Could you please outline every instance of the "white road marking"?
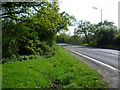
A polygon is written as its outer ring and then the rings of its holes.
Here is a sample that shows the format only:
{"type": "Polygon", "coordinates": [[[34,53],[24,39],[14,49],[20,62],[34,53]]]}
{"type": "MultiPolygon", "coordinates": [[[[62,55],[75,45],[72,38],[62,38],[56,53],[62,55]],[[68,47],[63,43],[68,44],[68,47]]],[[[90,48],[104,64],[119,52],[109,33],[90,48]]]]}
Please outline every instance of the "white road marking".
{"type": "Polygon", "coordinates": [[[90,60],[98,63],[110,68],[111,69],[115,70],[120,72],[120,70],[110,65],[104,63],[92,58],[85,55],[79,53],[75,51],[68,49],[66,49],[74,53],[84,57],[90,60]]]}

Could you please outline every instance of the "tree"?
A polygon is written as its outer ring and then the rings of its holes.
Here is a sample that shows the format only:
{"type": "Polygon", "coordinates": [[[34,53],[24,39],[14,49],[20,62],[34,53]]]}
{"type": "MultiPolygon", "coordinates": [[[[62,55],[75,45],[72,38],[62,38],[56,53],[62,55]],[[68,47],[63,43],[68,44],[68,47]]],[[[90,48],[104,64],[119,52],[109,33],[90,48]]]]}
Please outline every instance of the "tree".
{"type": "Polygon", "coordinates": [[[115,37],[115,41],[114,45],[116,46],[120,46],[120,28],[116,33],[115,37]]]}
{"type": "Polygon", "coordinates": [[[117,29],[117,27],[113,25],[115,24],[113,22],[109,22],[105,20],[103,23],[98,23],[98,25],[96,25],[97,30],[95,34],[97,37],[98,38],[97,43],[98,46],[111,45],[115,44],[114,43],[113,44],[115,36],[117,29]]]}
{"type": "Polygon", "coordinates": [[[23,30],[21,24],[17,23],[15,24],[12,20],[4,19],[2,22],[2,53],[3,57],[8,57],[13,56],[19,54],[17,53],[18,51],[18,45],[17,40],[18,40],[20,35],[22,35],[24,31],[23,30]]]}
{"type": "Polygon", "coordinates": [[[82,44],[83,43],[85,43],[89,45],[90,46],[103,46],[110,45],[114,45],[115,42],[119,42],[117,40],[117,39],[119,36],[120,35],[116,36],[116,34],[118,30],[116,26],[115,26],[113,22],[110,22],[106,20],[103,22],[101,22],[97,24],[91,24],[90,22],[82,21],[78,22],[77,28],[75,28],[75,35],[77,35],[81,37],[81,36],[84,37],[83,40],[82,44]],[[115,40],[116,38],[116,41],[115,40]]]}
{"type": "Polygon", "coordinates": [[[64,30],[62,29],[67,30],[67,27],[70,23],[69,18],[66,14],[64,11],[64,13],[60,13],[58,12],[59,10],[58,6],[54,3],[55,4],[51,4],[47,2],[39,2],[41,3],[33,2],[22,3],[20,2],[15,2],[11,3],[5,2],[3,5],[2,11],[3,11],[2,15],[3,19],[2,18],[3,23],[2,27],[4,36],[3,37],[3,57],[10,57],[14,55],[28,55],[33,54],[46,55],[51,56],[54,52],[53,46],[54,46],[56,35],[59,31],[64,30]],[[7,51],[8,49],[8,53],[7,51]]]}
{"type": "Polygon", "coordinates": [[[78,45],[82,44],[83,40],[81,39],[83,38],[76,35],[74,35],[70,37],[69,43],[72,44],[78,45]]]}
{"type": "Polygon", "coordinates": [[[85,43],[86,43],[90,42],[88,40],[88,35],[92,35],[93,33],[94,27],[95,26],[90,23],[91,22],[85,21],[79,21],[77,25],[77,27],[76,29],[75,27],[74,34],[80,36],[85,37],[85,43]]]}
{"type": "Polygon", "coordinates": [[[57,36],[56,42],[59,43],[69,43],[69,41],[70,37],[66,34],[65,33],[61,33],[58,35],[57,36]]]}

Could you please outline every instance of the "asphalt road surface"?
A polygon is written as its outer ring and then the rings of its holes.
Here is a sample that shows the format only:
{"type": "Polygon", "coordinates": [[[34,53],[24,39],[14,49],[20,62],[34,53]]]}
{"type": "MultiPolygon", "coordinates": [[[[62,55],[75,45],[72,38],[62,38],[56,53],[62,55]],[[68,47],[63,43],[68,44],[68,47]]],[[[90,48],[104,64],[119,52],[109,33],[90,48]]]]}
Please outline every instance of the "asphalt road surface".
{"type": "Polygon", "coordinates": [[[116,50],[106,49],[96,48],[88,47],[77,45],[62,44],[57,44],[67,49],[72,50],[79,53],[87,56],[94,59],[109,65],[113,67],[118,69],[118,56],[119,58],[118,53],[120,51],[116,50]]]}
{"type": "Polygon", "coordinates": [[[80,60],[82,61],[89,66],[94,69],[98,72],[101,73],[102,76],[104,81],[108,82],[108,87],[111,88],[120,88],[120,66],[119,68],[120,63],[119,65],[120,54],[118,50],[106,49],[96,48],[88,47],[77,45],[72,45],[59,43],[58,45],[64,48],[70,53],[80,60]],[[85,56],[89,58],[84,58],[85,56]],[[100,63],[97,62],[102,62],[102,64],[100,63]],[[110,68],[111,67],[113,68],[110,68]]]}

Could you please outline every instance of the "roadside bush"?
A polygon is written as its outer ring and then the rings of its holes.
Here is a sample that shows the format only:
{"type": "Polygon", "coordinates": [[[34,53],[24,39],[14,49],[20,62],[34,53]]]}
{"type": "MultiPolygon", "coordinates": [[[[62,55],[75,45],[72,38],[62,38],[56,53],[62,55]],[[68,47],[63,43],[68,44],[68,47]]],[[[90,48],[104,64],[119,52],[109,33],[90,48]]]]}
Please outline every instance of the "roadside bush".
{"type": "Polygon", "coordinates": [[[98,46],[111,45],[113,44],[115,34],[115,30],[114,29],[102,27],[102,29],[101,27],[97,34],[99,39],[98,38],[97,44],[98,46]]]}
{"type": "Polygon", "coordinates": [[[69,42],[71,44],[78,45],[82,44],[82,40],[83,42],[82,38],[78,37],[80,36],[75,35],[73,36],[71,36],[69,42]]]}
{"type": "Polygon", "coordinates": [[[41,58],[41,56],[37,55],[27,55],[29,56],[25,55],[21,55],[23,56],[16,56],[9,58],[4,58],[0,59],[1,62],[2,60],[2,64],[14,62],[19,61],[29,60],[32,59],[41,58]]]}
{"type": "Polygon", "coordinates": [[[69,43],[69,40],[70,38],[67,34],[63,33],[59,33],[61,34],[57,36],[56,42],[61,43],[69,43]]]}
{"type": "Polygon", "coordinates": [[[32,55],[32,54],[36,55],[40,55],[48,58],[55,54],[54,51],[53,45],[56,39],[56,34],[60,32],[62,30],[68,30],[68,26],[72,24],[71,20],[75,18],[69,15],[69,14],[65,12],[59,13],[59,7],[56,3],[52,4],[47,2],[34,2],[36,3],[31,2],[25,3],[17,2],[11,3],[13,2],[5,3],[6,2],[2,3],[3,6],[2,11],[3,15],[2,24],[3,38],[2,36],[3,41],[2,46],[3,46],[3,50],[2,57],[5,58],[9,58],[15,55],[15,56],[20,55],[32,55]],[[31,12],[31,7],[36,7],[32,10],[31,12]],[[19,11],[22,11],[18,13],[15,12],[19,10],[19,11]],[[9,13],[8,15],[8,12],[12,12],[14,13],[9,13]],[[5,18],[4,16],[5,14],[5,18]]]}
{"type": "Polygon", "coordinates": [[[116,46],[120,46],[120,31],[116,34],[115,39],[115,44],[116,46]]]}
{"type": "Polygon", "coordinates": [[[2,64],[8,63],[11,62],[15,62],[15,59],[5,58],[1,58],[3,59],[0,59],[1,62],[2,60],[2,64]]]}
{"type": "Polygon", "coordinates": [[[23,34],[20,32],[23,32],[21,28],[23,26],[19,24],[13,24],[15,23],[11,20],[8,20],[6,19],[2,21],[2,57],[10,57],[14,55],[17,55],[18,49],[18,45],[17,40],[19,35],[20,37],[20,34],[23,34]]]}
{"type": "Polygon", "coordinates": [[[31,55],[29,54],[40,55],[46,57],[52,57],[50,56],[54,55],[54,51],[53,47],[50,47],[47,43],[46,41],[41,41],[37,39],[38,40],[33,40],[35,39],[31,40],[27,39],[29,38],[23,37],[25,38],[18,42],[20,43],[19,46],[19,55],[31,55]]]}

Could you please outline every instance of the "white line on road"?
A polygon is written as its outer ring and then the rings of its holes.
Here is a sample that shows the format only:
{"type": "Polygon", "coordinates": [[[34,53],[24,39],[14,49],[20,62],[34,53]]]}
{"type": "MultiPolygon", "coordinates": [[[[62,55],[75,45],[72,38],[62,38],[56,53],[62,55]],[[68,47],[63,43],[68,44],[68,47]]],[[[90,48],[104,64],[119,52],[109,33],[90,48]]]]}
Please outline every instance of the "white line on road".
{"type": "Polygon", "coordinates": [[[84,57],[90,60],[98,63],[103,65],[112,69],[120,72],[120,70],[114,67],[104,63],[92,58],[85,55],[79,53],[75,51],[68,49],[66,49],[74,53],[84,57]]]}

